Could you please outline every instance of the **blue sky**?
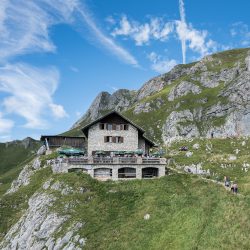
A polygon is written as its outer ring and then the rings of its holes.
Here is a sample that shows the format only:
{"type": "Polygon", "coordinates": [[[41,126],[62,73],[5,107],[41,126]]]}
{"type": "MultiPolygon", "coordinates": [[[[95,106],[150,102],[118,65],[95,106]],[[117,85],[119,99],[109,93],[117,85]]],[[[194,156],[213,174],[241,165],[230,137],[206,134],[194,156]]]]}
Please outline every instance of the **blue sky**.
{"type": "Polygon", "coordinates": [[[217,51],[250,46],[250,18],[249,14],[250,4],[248,0],[233,1],[219,0],[202,1],[180,0],[132,0],[121,1],[113,0],[30,0],[1,0],[0,5],[0,141],[6,141],[24,138],[28,135],[38,139],[41,134],[55,134],[68,130],[72,125],[87,109],[93,100],[100,91],[107,91],[111,93],[120,88],[137,89],[146,81],[153,77],[166,72],[179,63],[187,63],[198,60],[204,56],[217,51]]]}

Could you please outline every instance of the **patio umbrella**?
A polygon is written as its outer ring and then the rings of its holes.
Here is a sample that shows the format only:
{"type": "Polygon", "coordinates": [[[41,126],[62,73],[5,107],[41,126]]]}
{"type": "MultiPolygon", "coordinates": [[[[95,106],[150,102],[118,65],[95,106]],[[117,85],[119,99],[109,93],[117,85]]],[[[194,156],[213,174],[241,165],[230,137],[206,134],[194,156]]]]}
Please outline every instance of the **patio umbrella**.
{"type": "Polygon", "coordinates": [[[63,154],[67,156],[71,156],[84,155],[84,151],[79,149],[71,148],[64,148],[66,149],[62,149],[58,150],[59,154],[63,154]]]}

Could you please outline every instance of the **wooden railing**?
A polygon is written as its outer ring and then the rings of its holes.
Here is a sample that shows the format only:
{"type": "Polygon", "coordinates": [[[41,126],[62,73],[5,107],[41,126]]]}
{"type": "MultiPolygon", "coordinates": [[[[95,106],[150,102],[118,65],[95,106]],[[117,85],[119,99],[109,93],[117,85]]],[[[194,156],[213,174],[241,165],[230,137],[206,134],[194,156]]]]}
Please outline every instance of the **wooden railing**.
{"type": "Polygon", "coordinates": [[[105,157],[94,157],[93,159],[93,163],[96,164],[112,164],[113,162],[113,158],[109,157],[111,158],[105,157]]]}
{"type": "Polygon", "coordinates": [[[145,164],[160,164],[161,162],[160,163],[160,158],[142,158],[142,163],[145,164]]]}
{"type": "Polygon", "coordinates": [[[66,163],[72,165],[76,165],[95,164],[144,164],[166,164],[166,159],[164,158],[151,158],[131,157],[76,157],[72,158],[65,158],[49,160],[48,159],[47,164],[55,164],[66,163]]]}
{"type": "Polygon", "coordinates": [[[138,158],[134,157],[119,157],[118,159],[118,163],[125,164],[137,164],[138,160],[138,158]]]}
{"type": "Polygon", "coordinates": [[[89,161],[88,158],[76,157],[78,158],[68,158],[68,161],[67,162],[72,165],[75,165],[88,164],[89,161]]]}

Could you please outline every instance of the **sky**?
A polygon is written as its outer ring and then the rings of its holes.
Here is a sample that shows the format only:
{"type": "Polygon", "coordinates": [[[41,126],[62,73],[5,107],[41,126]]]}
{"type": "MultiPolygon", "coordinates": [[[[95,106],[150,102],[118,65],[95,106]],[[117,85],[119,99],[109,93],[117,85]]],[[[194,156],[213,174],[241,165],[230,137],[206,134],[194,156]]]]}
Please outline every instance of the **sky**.
{"type": "Polygon", "coordinates": [[[104,91],[112,93],[121,88],[136,90],[151,78],[169,71],[176,65],[196,61],[207,55],[219,51],[250,46],[250,0],[233,1],[223,0],[196,1],[192,0],[119,0],[0,0],[0,142],[22,139],[28,136],[39,139],[41,134],[51,135],[61,133],[68,130],[86,111],[99,92],[104,91]]]}

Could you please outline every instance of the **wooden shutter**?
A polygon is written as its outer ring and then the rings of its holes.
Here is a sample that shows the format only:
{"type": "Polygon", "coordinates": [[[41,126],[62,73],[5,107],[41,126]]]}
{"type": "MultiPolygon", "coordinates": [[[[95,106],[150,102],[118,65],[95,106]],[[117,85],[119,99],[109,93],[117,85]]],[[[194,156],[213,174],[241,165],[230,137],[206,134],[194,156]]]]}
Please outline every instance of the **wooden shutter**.
{"type": "Polygon", "coordinates": [[[116,143],[116,137],[112,137],[112,142],[115,143],[116,143]]]}
{"type": "Polygon", "coordinates": [[[112,130],[116,130],[116,124],[112,124],[112,130]]]}
{"type": "Polygon", "coordinates": [[[120,142],[123,143],[124,142],[124,138],[122,137],[120,137],[120,142]]]}
{"type": "Polygon", "coordinates": [[[106,136],[104,136],[104,143],[108,142],[108,137],[106,136]]]}

